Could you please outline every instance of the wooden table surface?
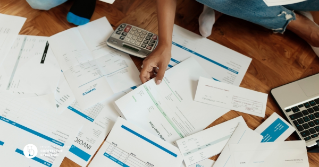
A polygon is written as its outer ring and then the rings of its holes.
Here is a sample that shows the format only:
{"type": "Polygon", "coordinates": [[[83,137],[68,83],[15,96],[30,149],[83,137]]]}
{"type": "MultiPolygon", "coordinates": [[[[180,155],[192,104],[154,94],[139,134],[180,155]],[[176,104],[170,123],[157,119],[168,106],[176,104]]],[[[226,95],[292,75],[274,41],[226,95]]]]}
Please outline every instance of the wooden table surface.
{"type": "MultiPolygon", "coordinates": [[[[214,26],[212,34],[209,39],[236,51],[253,59],[243,80],[240,86],[269,94],[271,89],[276,87],[319,72],[319,59],[306,42],[290,31],[286,31],[284,35],[271,33],[272,31],[246,21],[224,15],[217,22],[214,26]]],[[[66,15],[74,1],[71,0],[62,5],[47,11],[41,11],[32,9],[25,0],[0,0],[0,13],[26,17],[27,20],[19,34],[43,36],[50,36],[75,26],[67,22],[66,15]]],[[[155,0],[117,0],[111,5],[98,1],[95,12],[91,20],[106,16],[114,29],[121,23],[129,23],[145,29],[154,33],[158,33],[157,24],[157,17],[155,0]]],[[[178,0],[177,10],[175,20],[176,24],[198,34],[198,18],[202,10],[203,6],[194,0],[178,0]]],[[[231,111],[221,117],[212,123],[209,127],[231,119],[240,115],[243,116],[249,127],[253,129],[257,127],[274,112],[283,115],[272,97],[269,95],[267,106],[266,117],[262,118],[242,113],[231,111]]],[[[308,154],[311,167],[319,166],[319,154],[308,154]]],[[[79,166],[65,157],[61,167],[75,167],[79,166]]],[[[139,58],[132,57],[137,67],[140,68],[143,60],[139,58]]],[[[294,140],[299,139],[294,132],[287,140],[294,140]]],[[[216,160],[218,156],[210,158],[216,160]]]]}

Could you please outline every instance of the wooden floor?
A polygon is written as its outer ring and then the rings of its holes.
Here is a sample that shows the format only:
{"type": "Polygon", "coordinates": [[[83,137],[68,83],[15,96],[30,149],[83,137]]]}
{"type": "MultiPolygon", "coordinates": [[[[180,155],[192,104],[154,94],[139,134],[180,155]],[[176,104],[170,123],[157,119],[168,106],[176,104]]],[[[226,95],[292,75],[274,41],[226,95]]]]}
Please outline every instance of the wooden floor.
{"type": "MultiPolygon", "coordinates": [[[[274,34],[269,30],[245,21],[223,15],[214,26],[212,34],[209,38],[214,41],[245,55],[252,58],[253,60],[240,86],[265,93],[269,93],[272,88],[285,84],[290,82],[319,72],[319,59],[314,53],[309,45],[300,38],[291,32],[287,31],[284,35],[278,34],[274,34]]],[[[24,0],[0,0],[0,13],[27,17],[27,21],[24,25],[20,34],[44,36],[50,36],[74,26],[66,21],[66,15],[73,2],[72,0],[49,11],[41,11],[32,9],[24,0]]],[[[124,22],[135,25],[155,33],[157,33],[157,20],[155,0],[117,0],[111,5],[98,1],[92,21],[105,15],[114,28],[124,22]]],[[[203,7],[202,5],[193,0],[179,0],[178,3],[175,24],[183,27],[198,34],[198,18],[203,7]]],[[[233,111],[226,114],[211,124],[210,126],[215,125],[238,116],[242,115],[250,128],[254,129],[257,127],[274,112],[283,116],[280,110],[274,101],[269,95],[267,106],[266,117],[262,118],[246,114],[233,111]]],[[[319,166],[319,154],[308,154],[311,167],[319,166]]],[[[79,166],[65,157],[61,167],[75,167],[79,166]]],[[[138,68],[142,65],[142,59],[132,57],[138,68]]],[[[288,140],[296,140],[298,135],[294,134],[288,140]]],[[[211,158],[216,160],[217,156],[211,158]]]]}

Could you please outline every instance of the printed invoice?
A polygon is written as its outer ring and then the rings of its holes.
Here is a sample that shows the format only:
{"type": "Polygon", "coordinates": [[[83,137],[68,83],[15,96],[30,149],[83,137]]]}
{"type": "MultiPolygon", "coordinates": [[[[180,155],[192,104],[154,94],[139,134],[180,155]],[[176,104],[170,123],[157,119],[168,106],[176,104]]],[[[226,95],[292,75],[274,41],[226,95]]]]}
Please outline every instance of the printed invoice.
{"type": "Polygon", "coordinates": [[[58,167],[62,162],[72,141],[81,127],[70,119],[56,115],[52,108],[51,103],[47,98],[51,96],[40,96],[24,98],[19,98],[15,95],[13,95],[2,93],[0,95],[0,134],[1,132],[0,140],[3,146],[6,150],[6,155],[1,157],[7,159],[9,164],[5,164],[4,166],[35,167],[41,167],[45,166],[52,167],[58,167]],[[30,159],[25,157],[23,151],[24,147],[28,144],[32,144],[36,146],[38,150],[38,153],[35,158],[30,159]]]}
{"type": "MultiPolygon", "coordinates": [[[[81,166],[87,166],[87,164],[103,142],[108,133],[110,132],[115,122],[119,116],[114,105],[114,101],[119,98],[125,94],[123,91],[114,95],[103,102],[99,103],[91,109],[90,113],[94,113],[97,115],[93,122],[86,123],[82,129],[74,140],[67,156],[71,160],[81,166]]],[[[70,109],[66,111],[72,112],[70,109]]],[[[79,116],[74,115],[75,118],[79,116]]]]}
{"type": "Polygon", "coordinates": [[[195,101],[201,102],[209,105],[221,107],[242,112],[249,114],[254,115],[261,117],[264,117],[265,115],[267,100],[268,95],[264,93],[258,92],[251,90],[232,85],[219,82],[212,79],[204,78],[205,77],[200,77],[195,96],[195,101]]]}
{"type": "Polygon", "coordinates": [[[43,95],[50,94],[54,93],[60,78],[61,70],[56,59],[51,50],[48,41],[47,43],[48,37],[34,36],[19,35],[16,39],[9,53],[10,56],[6,57],[3,64],[0,68],[0,90],[5,91],[15,92],[21,94],[30,94],[43,95]]]}
{"type": "Polygon", "coordinates": [[[19,32],[21,29],[23,25],[26,20],[26,18],[16,16],[12,16],[3,14],[0,13],[0,23],[2,23],[0,26],[0,67],[8,54],[8,53],[10,50],[10,49],[17,37],[19,32]]]}
{"type": "Polygon", "coordinates": [[[141,129],[137,127],[125,120],[119,117],[109,135],[104,143],[89,166],[90,167],[154,167],[179,167],[182,162],[182,157],[178,149],[174,146],[141,129]]]}
{"type": "Polygon", "coordinates": [[[75,97],[82,109],[85,109],[92,106],[101,101],[114,94],[140,84],[139,73],[134,63],[128,55],[110,48],[106,44],[106,40],[113,31],[111,26],[105,17],[96,20],[85,25],[70,29],[57,34],[49,38],[49,42],[67,81],[70,86],[75,97]]]}
{"type": "Polygon", "coordinates": [[[207,71],[210,77],[207,77],[218,81],[234,85],[239,86],[249,66],[252,59],[230,49],[212,41],[180,27],[174,24],[172,52],[172,57],[168,67],[171,67],[185,60],[190,57],[192,57],[197,60],[200,65],[207,71]]]}
{"type": "Polygon", "coordinates": [[[211,157],[220,153],[228,141],[235,130],[239,123],[245,124],[244,120],[241,116],[225,122],[207,129],[203,131],[197,133],[176,141],[179,148],[184,159],[184,161],[187,167],[205,159],[211,157]]]}
{"type": "Polygon", "coordinates": [[[198,80],[200,76],[209,77],[205,70],[200,66],[194,58],[191,57],[166,72],[163,82],[159,85],[156,85],[154,80],[151,80],[135,89],[115,102],[119,110],[121,115],[129,121],[153,134],[157,135],[164,140],[172,143],[179,139],[197,132],[205,128],[215,120],[229,111],[230,110],[218,107],[213,107],[209,105],[200,103],[193,100],[195,95],[198,80]]]}

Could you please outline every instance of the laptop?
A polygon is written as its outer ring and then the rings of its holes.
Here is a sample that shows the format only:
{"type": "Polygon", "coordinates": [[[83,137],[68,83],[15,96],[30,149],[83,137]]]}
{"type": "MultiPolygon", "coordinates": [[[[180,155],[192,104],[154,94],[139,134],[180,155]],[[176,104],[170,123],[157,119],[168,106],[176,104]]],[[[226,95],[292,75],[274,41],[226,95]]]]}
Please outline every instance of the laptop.
{"type": "Polygon", "coordinates": [[[298,135],[301,140],[305,140],[307,147],[310,147],[307,152],[319,152],[319,90],[319,73],[314,75],[313,75],[297,81],[272,89],[271,93],[289,122],[294,126],[298,135]]]}

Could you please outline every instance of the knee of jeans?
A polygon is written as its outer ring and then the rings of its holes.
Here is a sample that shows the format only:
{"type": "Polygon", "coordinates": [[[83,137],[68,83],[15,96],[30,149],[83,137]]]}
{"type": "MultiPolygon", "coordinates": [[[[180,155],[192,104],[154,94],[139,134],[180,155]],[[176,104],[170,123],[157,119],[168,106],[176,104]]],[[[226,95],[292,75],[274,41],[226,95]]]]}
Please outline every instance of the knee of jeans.
{"type": "Polygon", "coordinates": [[[40,10],[50,10],[50,9],[59,5],[67,1],[68,0],[26,0],[32,8],[40,10]]]}
{"type": "Polygon", "coordinates": [[[212,7],[210,8],[215,8],[216,10],[218,9],[227,7],[232,0],[203,0],[206,1],[207,6],[212,7]]]}
{"type": "Polygon", "coordinates": [[[272,29],[275,33],[284,33],[289,23],[293,20],[295,20],[295,13],[293,11],[289,12],[285,11],[282,11],[281,13],[276,16],[283,19],[282,20],[286,23],[283,24],[283,27],[276,28],[272,29]]]}

